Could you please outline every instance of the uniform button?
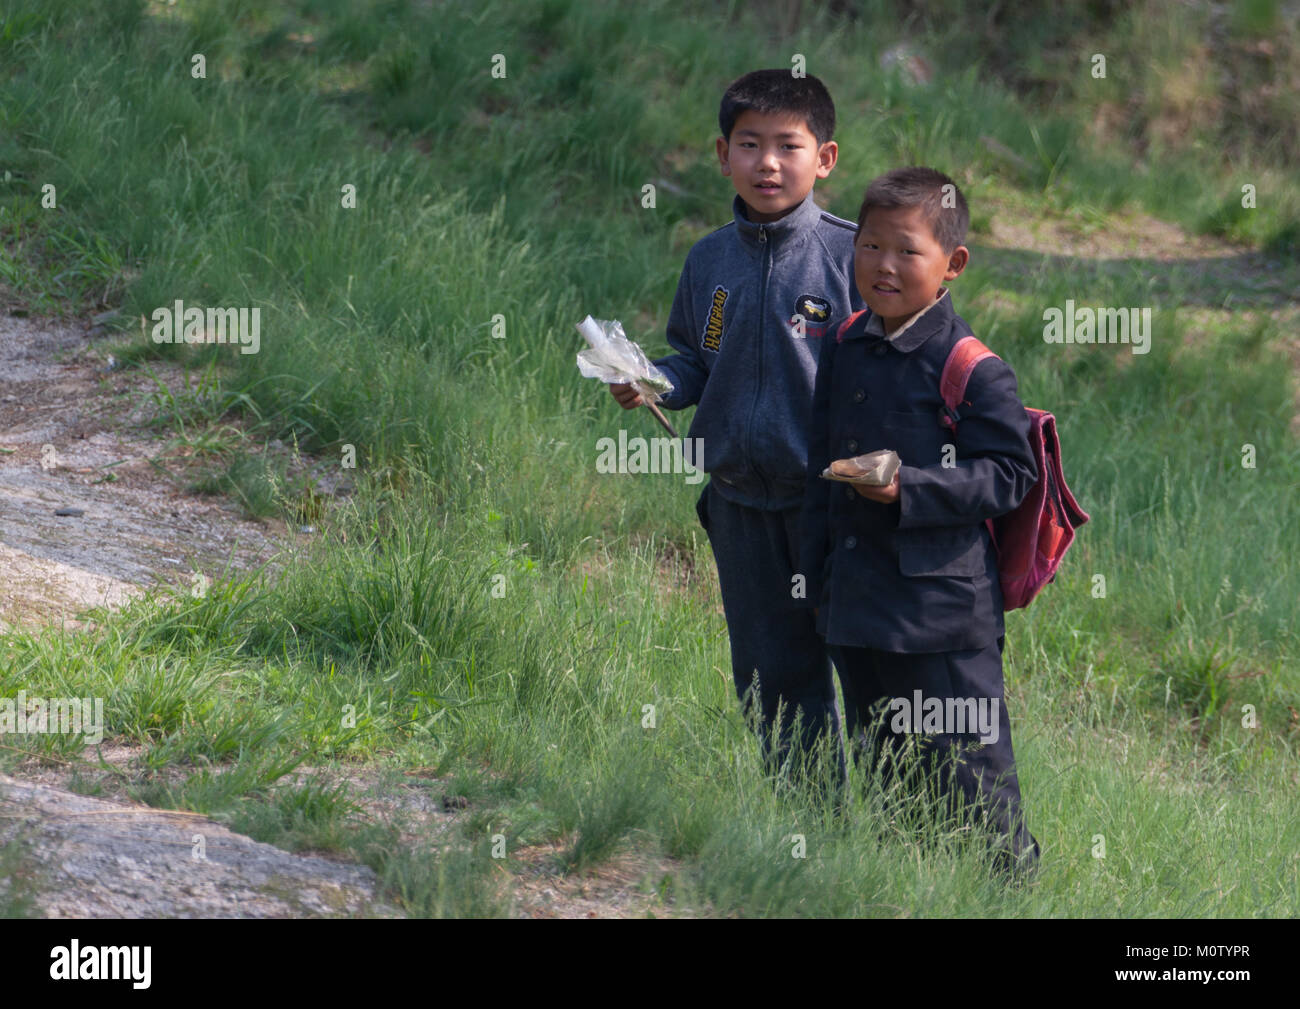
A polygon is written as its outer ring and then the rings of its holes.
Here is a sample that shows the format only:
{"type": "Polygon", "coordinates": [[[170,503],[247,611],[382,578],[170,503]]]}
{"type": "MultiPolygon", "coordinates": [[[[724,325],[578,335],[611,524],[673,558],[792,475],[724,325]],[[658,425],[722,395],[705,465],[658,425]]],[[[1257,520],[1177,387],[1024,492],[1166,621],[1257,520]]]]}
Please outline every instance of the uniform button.
{"type": "Polygon", "coordinates": [[[854,490],[851,486],[845,486],[844,490],[846,498],[852,499],[856,496],[856,492],[854,490]]]}
{"type": "Polygon", "coordinates": [[[883,356],[887,351],[887,346],[882,343],[874,348],[873,352],[875,356],[883,356]]]}
{"type": "Polygon", "coordinates": [[[859,389],[854,392],[853,399],[855,403],[860,403],[864,401],[866,397],[865,390],[859,389]]]}
{"type": "Polygon", "coordinates": [[[845,539],[844,544],[845,548],[851,550],[855,548],[857,543],[856,537],[850,536],[845,539]]]}
{"type": "Polygon", "coordinates": [[[846,442],[846,447],[849,452],[853,453],[857,452],[858,448],[858,441],[851,439],[846,442]]]}

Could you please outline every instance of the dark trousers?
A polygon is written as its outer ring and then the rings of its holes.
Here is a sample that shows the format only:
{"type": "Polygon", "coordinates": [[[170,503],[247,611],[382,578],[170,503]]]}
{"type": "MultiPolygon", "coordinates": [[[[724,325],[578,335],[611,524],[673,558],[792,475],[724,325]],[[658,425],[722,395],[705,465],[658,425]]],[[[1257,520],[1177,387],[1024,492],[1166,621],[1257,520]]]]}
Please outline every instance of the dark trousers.
{"type": "Polygon", "coordinates": [[[792,744],[798,743],[801,762],[819,746],[827,746],[839,776],[846,773],[832,668],[823,638],[816,632],[814,612],[802,606],[794,594],[799,545],[798,528],[799,508],[770,512],[729,502],[708,484],[698,500],[697,511],[711,543],[717,565],[730,642],[733,679],[746,716],[756,720],[765,759],[770,767],[780,767],[792,755],[792,744]],[[777,744],[773,750],[774,726],[777,744]]]}
{"type": "Polygon", "coordinates": [[[1002,637],[981,649],[935,653],[905,654],[853,647],[828,646],[845,694],[845,718],[855,762],[872,774],[882,769],[885,782],[929,780],[937,785],[940,802],[948,809],[954,796],[961,796],[965,821],[984,825],[990,832],[996,865],[1003,870],[1032,871],[1038,863],[1039,846],[1022,821],[1020,792],[1003,689],[1002,637]],[[982,731],[972,714],[982,707],[987,717],[982,731]]]}

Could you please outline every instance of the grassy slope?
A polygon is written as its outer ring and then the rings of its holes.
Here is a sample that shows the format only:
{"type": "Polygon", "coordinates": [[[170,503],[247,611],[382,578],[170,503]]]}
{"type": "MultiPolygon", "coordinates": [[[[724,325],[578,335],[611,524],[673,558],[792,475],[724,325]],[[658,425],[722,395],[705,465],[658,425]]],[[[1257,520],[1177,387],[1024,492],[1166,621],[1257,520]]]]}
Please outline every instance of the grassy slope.
{"type": "MultiPolygon", "coordinates": [[[[1184,92],[1162,93],[1198,32],[1250,30],[1179,21],[1175,38],[1151,39],[1155,16],[1066,41],[1004,33],[1029,88],[1054,80],[1056,103],[1012,97],[989,73],[948,56],[927,88],[879,70],[875,55],[895,40],[865,25],[814,25],[775,39],[745,19],[685,25],[667,4],[606,13],[569,3],[456,8],[308,3],[102,6],[47,3],[6,21],[4,274],[11,297],[40,312],[120,303],[127,319],[171,303],[263,306],[262,351],[223,369],[219,392],[176,409],[209,416],[237,406],[265,437],[291,433],[322,453],[357,445],[359,493],[310,558],[275,583],[221,585],[206,598],[132,610],[94,640],[47,633],[0,642],[0,692],[103,694],[111,731],[146,742],[153,768],[196,767],[179,787],[145,775],[128,784],[145,799],[217,812],[273,841],[355,849],[383,871],[417,914],[501,912],[488,840],[503,831],[512,847],[561,839],[569,868],[594,865],[626,843],[673,858],[651,882],[686,908],[755,914],[1294,914],[1298,906],[1293,803],[1277,782],[1295,782],[1296,528],[1280,520],[1300,473],[1285,345],[1294,310],[1236,280],[1231,259],[1172,265],[1131,257],[1106,272],[1064,247],[1051,256],[986,248],[993,206],[1105,225],[1128,204],[1283,250],[1297,218],[1294,183],[1276,149],[1243,136],[1204,178],[1214,123],[1193,128],[1180,151],[1158,129],[1184,92]],[[957,172],[975,208],[974,265],[956,288],[965,316],[1018,371],[1023,399],[1058,413],[1071,484],[1094,518],[1049,594],[1009,622],[1008,674],[1026,804],[1050,865],[1031,894],[993,892],[968,856],[931,857],[896,838],[876,843],[876,807],[832,823],[765,786],[735,707],[712,561],[681,479],[597,475],[595,440],[621,426],[651,436],[649,417],[623,414],[573,370],[573,321],[587,313],[621,316],[652,351],[663,349],[662,326],[684,250],[725,216],[730,190],[709,162],[717,95],[728,80],[754,65],[783,65],[797,51],[832,88],[840,111],[841,166],[821,190],[830,209],[851,217],[863,182],[898,161],[928,161],[957,172]],[[383,761],[436,768],[473,800],[454,852],[436,860],[351,821],[344,800],[274,785],[297,759],[383,761]],[[1071,298],[1080,303],[1153,307],[1153,351],[1044,345],[1041,311],[1071,298]],[[1098,46],[1110,55],[1107,81],[1069,71],[1069,53],[1098,46]],[[1112,105],[1145,115],[1139,152],[1110,126],[1112,105]],[[1260,179],[1260,210],[1228,212],[1243,177],[1260,179]],[[790,834],[808,836],[810,859],[790,859],[790,834]],[[654,210],[640,207],[641,184],[661,180],[654,210]],[[1241,704],[1257,705],[1261,729],[1241,728],[1241,704]],[[57,184],[58,210],[39,207],[44,182],[57,184]],[[193,52],[206,54],[208,80],[189,77],[193,52]],[[357,210],[340,208],[342,185],[357,186],[357,210]],[[508,58],[504,81],[488,73],[493,53],[508,58]],[[1239,466],[1242,444],[1256,446],[1257,468],[1239,466]],[[1095,834],[1107,836],[1107,859],[1092,858],[1095,834]],[[644,704],[656,705],[656,728],[642,729],[644,704]],[[1138,60],[1158,40],[1165,61],[1138,60]]],[[[229,474],[251,500],[266,474],[246,459],[229,474]]],[[[167,352],[127,332],[122,359],[167,352]]],[[[71,741],[43,738],[35,745],[71,756],[71,741]]],[[[932,53],[950,53],[932,24],[932,53]]]]}

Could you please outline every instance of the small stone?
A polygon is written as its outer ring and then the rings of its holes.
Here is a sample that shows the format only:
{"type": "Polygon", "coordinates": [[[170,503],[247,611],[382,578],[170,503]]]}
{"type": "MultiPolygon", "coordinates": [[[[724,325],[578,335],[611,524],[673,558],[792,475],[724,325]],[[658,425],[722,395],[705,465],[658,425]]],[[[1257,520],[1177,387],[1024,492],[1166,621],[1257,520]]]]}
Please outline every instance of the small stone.
{"type": "Polygon", "coordinates": [[[80,517],[85,514],[84,509],[73,507],[63,507],[55,510],[55,516],[66,517],[80,517]]]}

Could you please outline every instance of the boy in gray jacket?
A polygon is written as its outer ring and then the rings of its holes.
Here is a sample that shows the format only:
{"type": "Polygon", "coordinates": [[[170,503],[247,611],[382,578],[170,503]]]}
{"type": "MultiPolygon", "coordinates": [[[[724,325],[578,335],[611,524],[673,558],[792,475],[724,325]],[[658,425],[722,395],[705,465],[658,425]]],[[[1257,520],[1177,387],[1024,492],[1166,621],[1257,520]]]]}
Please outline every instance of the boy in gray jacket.
{"type": "MultiPolygon", "coordinates": [[[[734,221],[698,241],[687,255],[668,322],[668,342],[677,353],[655,362],[675,386],[662,405],[672,410],[699,404],[688,435],[703,447],[703,469],[711,475],[696,508],[714,551],[729,634],[735,686],[748,718],[755,715],[768,766],[786,762],[798,723],[801,751],[808,754],[825,733],[842,769],[843,759],[831,666],[811,611],[801,605],[807,590],[798,566],[798,522],[806,475],[807,431],[820,347],[832,322],[864,306],[854,281],[854,224],[823,212],[812,199],[815,180],[828,177],[836,162],[833,101],[816,76],[794,77],[789,70],[759,70],[731,83],[721,102],[716,149],[722,172],[735,186],[734,221]]],[[[632,386],[614,385],[610,389],[622,407],[632,408],[642,401],[632,386]]]]}

